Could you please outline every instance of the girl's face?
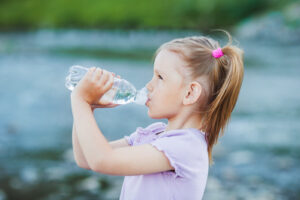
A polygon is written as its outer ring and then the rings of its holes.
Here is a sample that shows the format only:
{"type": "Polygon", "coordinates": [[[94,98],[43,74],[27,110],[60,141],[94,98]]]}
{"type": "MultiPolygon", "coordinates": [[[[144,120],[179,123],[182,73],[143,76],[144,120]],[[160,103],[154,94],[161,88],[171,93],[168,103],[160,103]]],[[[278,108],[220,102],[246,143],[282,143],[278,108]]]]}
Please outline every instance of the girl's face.
{"type": "Polygon", "coordinates": [[[145,103],[148,108],[148,115],[152,118],[157,118],[155,119],[164,118],[170,119],[176,116],[179,112],[182,106],[182,102],[184,94],[184,82],[182,74],[183,66],[187,64],[176,53],[162,49],[158,54],[155,59],[154,64],[154,74],[152,79],[146,86],[149,92],[148,97],[148,101],[145,103]]]}

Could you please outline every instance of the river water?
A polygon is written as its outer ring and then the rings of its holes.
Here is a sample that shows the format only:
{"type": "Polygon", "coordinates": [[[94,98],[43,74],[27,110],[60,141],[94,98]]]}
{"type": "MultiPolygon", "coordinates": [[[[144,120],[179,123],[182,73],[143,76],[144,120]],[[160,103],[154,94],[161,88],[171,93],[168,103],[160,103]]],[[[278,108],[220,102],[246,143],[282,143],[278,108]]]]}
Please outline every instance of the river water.
{"type": "MultiPolygon", "coordinates": [[[[109,30],[95,31],[72,30],[41,30],[32,32],[18,32],[0,33],[0,196],[0,200],[9,199],[41,199],[45,200],[56,199],[118,199],[124,177],[98,174],[77,167],[73,159],[71,139],[72,117],[70,105],[70,93],[64,86],[65,77],[71,65],[99,66],[120,75],[131,82],[138,88],[142,88],[152,77],[152,57],[155,50],[161,44],[174,38],[201,34],[197,32],[179,31],[131,31],[109,30]]],[[[229,125],[214,150],[214,164],[210,169],[204,199],[300,199],[300,193],[300,93],[300,44],[286,44],[256,40],[241,40],[239,46],[245,50],[245,76],[240,95],[229,125]]],[[[134,104],[129,104],[110,109],[99,109],[95,111],[96,121],[108,140],[118,139],[135,131],[136,127],[144,127],[156,121],[147,117],[147,107],[134,104]]]]}

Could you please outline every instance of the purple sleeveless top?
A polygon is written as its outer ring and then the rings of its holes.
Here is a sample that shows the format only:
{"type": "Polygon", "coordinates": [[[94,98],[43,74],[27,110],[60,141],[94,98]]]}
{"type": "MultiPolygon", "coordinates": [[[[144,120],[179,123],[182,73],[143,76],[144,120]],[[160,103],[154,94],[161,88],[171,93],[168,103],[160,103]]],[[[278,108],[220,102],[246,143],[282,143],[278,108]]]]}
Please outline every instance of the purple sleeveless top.
{"type": "Polygon", "coordinates": [[[154,123],[145,128],[138,127],[135,132],[130,135],[124,137],[130,145],[135,145],[150,144],[159,150],[163,152],[168,159],[175,170],[166,171],[157,173],[131,176],[125,176],[120,196],[120,200],[198,200],[202,199],[206,184],[208,174],[209,162],[207,148],[207,144],[205,138],[205,133],[193,128],[172,130],[163,132],[167,125],[159,121],[158,123],[154,123]],[[155,134],[160,133],[159,136],[155,134]]]}

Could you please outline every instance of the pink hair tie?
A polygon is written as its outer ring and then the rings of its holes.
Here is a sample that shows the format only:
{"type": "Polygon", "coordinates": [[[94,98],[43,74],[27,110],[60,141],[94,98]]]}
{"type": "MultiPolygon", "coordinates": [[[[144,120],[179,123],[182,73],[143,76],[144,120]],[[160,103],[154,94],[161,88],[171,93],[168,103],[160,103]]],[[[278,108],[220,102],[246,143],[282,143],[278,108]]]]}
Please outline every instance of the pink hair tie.
{"type": "Polygon", "coordinates": [[[213,57],[218,58],[222,57],[224,55],[221,48],[217,48],[217,49],[212,51],[212,53],[213,57]]]}

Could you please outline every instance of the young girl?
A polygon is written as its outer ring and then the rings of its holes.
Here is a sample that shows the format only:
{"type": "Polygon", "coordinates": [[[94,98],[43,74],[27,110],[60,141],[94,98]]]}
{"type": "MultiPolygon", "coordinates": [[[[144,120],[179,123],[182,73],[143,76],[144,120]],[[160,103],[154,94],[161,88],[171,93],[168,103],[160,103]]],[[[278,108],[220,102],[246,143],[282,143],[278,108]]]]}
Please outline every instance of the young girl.
{"type": "Polygon", "coordinates": [[[130,135],[116,141],[108,142],[97,125],[93,112],[95,103],[100,107],[113,107],[117,105],[106,105],[98,101],[104,93],[112,87],[114,74],[99,68],[91,68],[73,91],[71,95],[72,112],[74,117],[73,134],[73,145],[76,163],[81,167],[105,174],[125,176],[120,198],[122,200],[166,200],[170,199],[187,200],[198,200],[202,198],[207,181],[209,163],[212,163],[212,148],[217,141],[220,133],[223,133],[237,100],[243,77],[243,67],[242,50],[231,44],[231,38],[228,33],[230,43],[221,48],[218,42],[208,37],[190,37],[175,39],[162,45],[157,51],[154,63],[154,74],[152,79],[146,86],[149,92],[146,104],[148,108],[148,114],[151,118],[160,119],[165,118],[169,120],[167,124],[159,122],[152,124],[145,128],[138,127],[136,131],[130,135]]]}

